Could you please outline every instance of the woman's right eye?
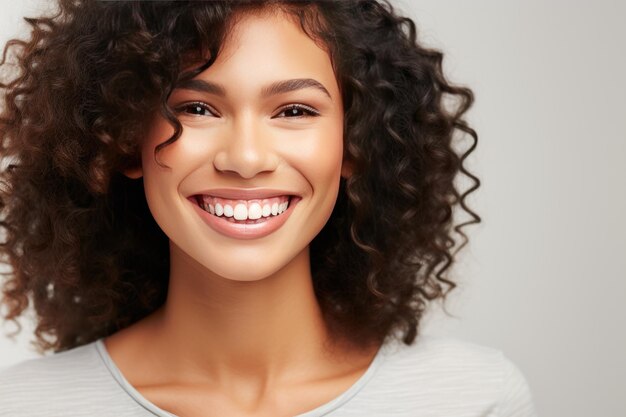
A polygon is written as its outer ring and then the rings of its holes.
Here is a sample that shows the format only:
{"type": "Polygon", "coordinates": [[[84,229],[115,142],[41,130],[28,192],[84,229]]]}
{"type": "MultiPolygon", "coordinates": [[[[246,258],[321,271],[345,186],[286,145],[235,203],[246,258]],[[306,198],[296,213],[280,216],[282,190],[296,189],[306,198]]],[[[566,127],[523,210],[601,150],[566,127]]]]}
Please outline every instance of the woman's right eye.
{"type": "Polygon", "coordinates": [[[183,113],[188,114],[194,116],[215,116],[218,114],[214,110],[204,103],[198,102],[194,102],[192,103],[187,103],[182,105],[177,108],[178,113],[183,113]]]}

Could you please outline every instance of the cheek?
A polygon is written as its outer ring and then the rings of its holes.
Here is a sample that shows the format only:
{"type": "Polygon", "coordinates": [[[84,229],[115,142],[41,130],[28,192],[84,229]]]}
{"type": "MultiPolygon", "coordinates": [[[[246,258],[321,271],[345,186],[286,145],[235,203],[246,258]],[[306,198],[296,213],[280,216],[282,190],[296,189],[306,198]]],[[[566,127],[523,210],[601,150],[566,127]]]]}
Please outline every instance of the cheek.
{"type": "Polygon", "coordinates": [[[340,172],[343,149],[343,144],[342,131],[336,128],[332,129],[327,128],[312,133],[306,137],[296,141],[291,151],[294,159],[297,160],[297,166],[300,167],[304,175],[312,181],[316,179],[333,178],[340,172]]]}
{"type": "Polygon", "coordinates": [[[184,129],[180,137],[174,141],[160,148],[159,152],[155,152],[156,147],[168,141],[174,133],[174,129],[168,122],[160,117],[154,124],[148,134],[142,150],[142,157],[143,165],[145,170],[152,170],[166,166],[175,167],[180,163],[186,161],[193,162],[194,156],[198,156],[198,149],[192,149],[190,148],[193,143],[193,134],[189,134],[188,129],[184,129]],[[190,135],[192,138],[185,138],[190,135]],[[157,159],[161,165],[157,164],[157,159]]]}
{"type": "Polygon", "coordinates": [[[156,147],[166,142],[173,135],[174,131],[170,124],[163,120],[159,120],[151,130],[142,150],[142,163],[146,193],[149,189],[153,193],[177,192],[179,184],[192,172],[206,165],[207,161],[214,150],[210,147],[201,131],[186,128],[178,139],[162,147],[157,152],[156,147]]]}
{"type": "Polygon", "coordinates": [[[180,203],[177,197],[178,184],[183,173],[182,169],[186,163],[192,162],[186,154],[181,138],[163,147],[159,151],[155,152],[156,147],[170,138],[174,131],[170,124],[161,119],[155,121],[142,147],[142,158],[143,180],[147,203],[153,216],[161,228],[169,235],[168,224],[173,217],[172,213],[179,209],[178,204],[180,203]]]}
{"type": "Polygon", "coordinates": [[[343,156],[343,131],[342,124],[338,123],[317,132],[306,140],[300,141],[293,155],[295,161],[294,166],[309,183],[313,193],[316,209],[329,213],[334,206],[338,190],[343,156]]]}
{"type": "Polygon", "coordinates": [[[340,175],[343,156],[343,125],[339,122],[326,132],[325,133],[323,138],[318,143],[315,150],[316,154],[313,159],[317,170],[320,174],[325,173],[326,176],[333,180],[337,180],[340,175]]]}

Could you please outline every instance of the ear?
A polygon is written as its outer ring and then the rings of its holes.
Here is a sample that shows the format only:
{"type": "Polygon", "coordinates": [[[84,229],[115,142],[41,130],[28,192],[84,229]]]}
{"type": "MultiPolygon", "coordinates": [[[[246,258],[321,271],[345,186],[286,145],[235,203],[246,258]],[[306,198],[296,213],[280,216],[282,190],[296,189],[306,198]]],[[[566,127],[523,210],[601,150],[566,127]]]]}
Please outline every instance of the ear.
{"type": "Polygon", "coordinates": [[[341,171],[341,176],[347,179],[352,176],[353,169],[353,165],[352,161],[347,159],[348,158],[344,158],[342,162],[341,171]]]}
{"type": "Polygon", "coordinates": [[[137,179],[142,177],[143,175],[142,168],[143,167],[139,166],[138,167],[130,168],[122,170],[121,173],[127,177],[131,179],[137,179]]]}

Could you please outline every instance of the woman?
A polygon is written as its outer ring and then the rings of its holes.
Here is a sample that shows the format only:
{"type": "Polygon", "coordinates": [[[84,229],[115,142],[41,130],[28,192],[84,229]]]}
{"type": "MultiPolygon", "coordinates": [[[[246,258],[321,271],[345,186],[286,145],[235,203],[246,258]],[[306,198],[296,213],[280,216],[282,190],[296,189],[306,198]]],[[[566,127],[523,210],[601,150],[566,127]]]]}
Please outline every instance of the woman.
{"type": "Polygon", "coordinates": [[[481,219],[464,205],[464,197],[479,185],[478,179],[465,171],[461,162],[475,146],[476,134],[461,118],[473,101],[470,90],[447,83],[441,69],[442,53],[419,46],[412,20],[397,15],[390,5],[377,1],[98,2],[61,0],[59,15],[31,20],[31,39],[8,44],[21,71],[6,81],[1,133],[3,154],[9,158],[2,173],[2,225],[6,233],[2,254],[12,269],[3,289],[7,320],[15,320],[32,300],[37,316],[36,340],[41,351],[52,350],[57,354],[20,363],[0,373],[0,415],[36,415],[144,416],[533,416],[530,392],[520,371],[498,351],[448,339],[418,337],[418,324],[428,301],[443,298],[456,285],[442,274],[453,263],[452,208],[460,204],[477,222],[481,219]],[[470,150],[460,157],[452,149],[452,136],[456,130],[468,133],[475,141],[470,150]],[[461,171],[475,180],[475,186],[461,195],[452,182],[461,171]],[[444,108],[444,96],[457,98],[457,109],[444,108]]]}

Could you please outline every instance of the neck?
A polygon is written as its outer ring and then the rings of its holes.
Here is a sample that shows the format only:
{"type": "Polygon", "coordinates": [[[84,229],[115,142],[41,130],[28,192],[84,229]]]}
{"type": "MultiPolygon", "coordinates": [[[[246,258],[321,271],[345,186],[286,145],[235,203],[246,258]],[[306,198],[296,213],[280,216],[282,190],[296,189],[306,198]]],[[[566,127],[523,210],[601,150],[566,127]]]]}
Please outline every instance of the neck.
{"type": "Polygon", "coordinates": [[[308,250],[303,251],[288,265],[277,273],[256,281],[236,281],[217,276],[204,269],[202,274],[192,260],[176,248],[172,246],[169,288],[166,304],[154,315],[152,339],[167,357],[171,371],[177,375],[202,375],[221,385],[229,385],[229,380],[257,380],[258,384],[265,385],[296,377],[300,373],[304,374],[308,364],[321,361],[328,353],[328,333],[313,289],[308,250]]]}

